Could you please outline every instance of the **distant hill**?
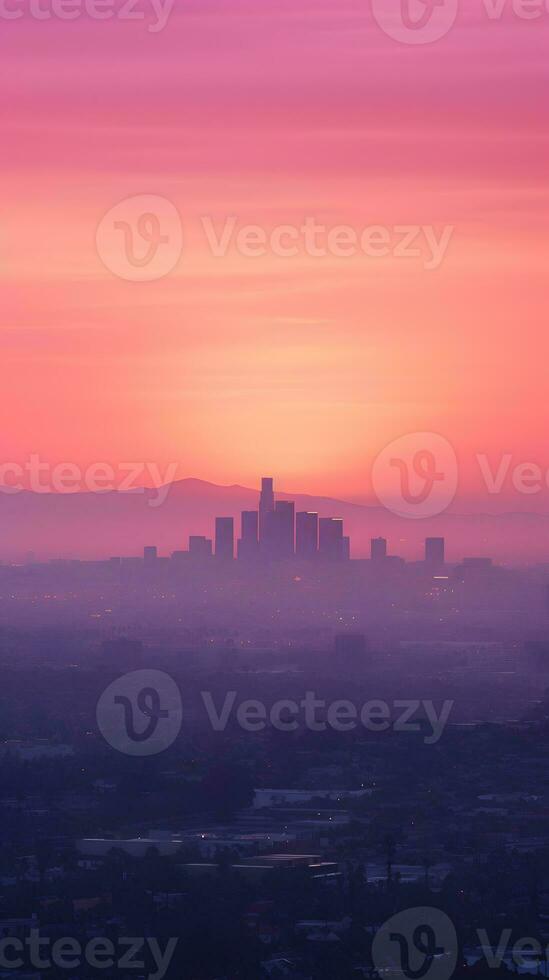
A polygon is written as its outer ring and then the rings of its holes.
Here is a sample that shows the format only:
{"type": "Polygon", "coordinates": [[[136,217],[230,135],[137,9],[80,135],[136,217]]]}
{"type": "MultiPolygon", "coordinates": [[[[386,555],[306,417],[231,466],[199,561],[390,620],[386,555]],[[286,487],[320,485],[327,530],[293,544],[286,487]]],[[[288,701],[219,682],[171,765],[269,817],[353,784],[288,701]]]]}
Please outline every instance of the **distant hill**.
{"type": "MultiPolygon", "coordinates": [[[[215,516],[235,516],[238,534],[240,510],[258,507],[259,491],[239,486],[220,486],[196,479],[184,479],[165,487],[166,499],[160,506],[154,506],[158,498],[157,490],[118,492],[62,494],[44,494],[27,491],[16,494],[0,493],[0,560],[19,560],[30,550],[40,559],[55,557],[101,558],[116,555],[127,556],[140,553],[145,545],[156,545],[162,555],[186,548],[189,534],[213,536],[215,516]]],[[[352,540],[353,557],[368,556],[370,537],[380,535],[388,538],[390,552],[411,559],[421,558],[423,539],[430,535],[446,536],[448,560],[458,560],[467,555],[489,555],[501,561],[549,561],[549,515],[515,513],[466,515],[448,513],[426,520],[408,520],[397,517],[382,508],[308,495],[280,493],[278,498],[295,500],[297,510],[313,510],[324,516],[342,517],[352,540]]]]}

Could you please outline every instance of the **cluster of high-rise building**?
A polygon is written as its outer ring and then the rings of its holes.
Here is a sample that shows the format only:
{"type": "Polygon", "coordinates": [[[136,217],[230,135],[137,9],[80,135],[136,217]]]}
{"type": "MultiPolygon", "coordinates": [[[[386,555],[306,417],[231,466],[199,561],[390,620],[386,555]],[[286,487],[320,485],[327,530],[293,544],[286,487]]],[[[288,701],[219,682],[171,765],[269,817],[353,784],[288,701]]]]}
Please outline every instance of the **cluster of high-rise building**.
{"type": "MultiPolygon", "coordinates": [[[[424,560],[427,565],[433,566],[444,565],[445,561],[445,539],[442,537],[427,537],[425,540],[425,551],[424,560]]],[[[389,558],[387,551],[387,541],[384,537],[371,538],[371,547],[370,556],[372,561],[377,563],[387,561],[389,558]]]]}
{"type": "MultiPolygon", "coordinates": [[[[173,558],[217,559],[231,562],[236,557],[242,561],[265,561],[291,559],[305,560],[350,561],[350,538],[344,534],[343,519],[338,517],[320,517],[317,512],[295,510],[295,501],[275,499],[272,477],[263,477],[258,509],[241,512],[239,538],[235,532],[235,519],[231,516],[215,517],[215,535],[212,539],[201,535],[190,535],[188,552],[174,552],[173,558]]],[[[445,565],[445,541],[443,537],[426,537],[424,563],[435,571],[445,565]]],[[[381,537],[371,538],[370,560],[376,564],[404,563],[402,559],[388,554],[386,538],[381,537]]],[[[145,563],[154,562],[158,556],[156,547],[145,547],[144,552],[145,563]]]]}
{"type": "MultiPolygon", "coordinates": [[[[236,554],[240,560],[266,560],[289,559],[344,561],[350,559],[350,538],[344,535],[343,519],[335,517],[321,517],[315,512],[295,512],[295,502],[275,499],[272,477],[263,477],[258,510],[241,512],[240,536],[237,541],[236,554]]],[[[189,541],[189,553],[196,557],[215,557],[222,560],[232,560],[235,556],[235,530],[233,517],[216,517],[214,541],[204,536],[190,536],[189,541]]]]}

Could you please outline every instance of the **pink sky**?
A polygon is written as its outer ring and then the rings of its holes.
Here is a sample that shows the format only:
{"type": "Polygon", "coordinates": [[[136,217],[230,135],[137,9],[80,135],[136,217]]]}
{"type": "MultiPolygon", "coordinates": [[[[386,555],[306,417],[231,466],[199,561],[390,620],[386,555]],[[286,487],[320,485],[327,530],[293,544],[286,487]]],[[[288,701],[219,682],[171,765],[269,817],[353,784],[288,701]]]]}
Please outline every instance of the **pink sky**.
{"type": "MultiPolygon", "coordinates": [[[[442,433],[454,445],[460,462],[459,502],[488,509],[473,459],[480,452],[497,461],[504,452],[549,469],[545,388],[549,347],[546,330],[548,189],[547,89],[549,72],[549,12],[526,22],[508,8],[500,21],[490,20],[481,1],[461,3],[454,29],[437,43],[411,46],[393,41],[376,25],[368,0],[178,0],[164,31],[150,33],[150,4],[142,0],[147,21],[34,20],[22,0],[23,18],[0,22],[3,204],[0,214],[1,344],[3,371],[0,415],[4,460],[23,461],[36,452],[51,463],[135,460],[179,463],[179,475],[254,486],[261,472],[275,473],[281,488],[355,497],[369,496],[371,459],[392,439],[415,430],[442,433]],[[231,248],[225,258],[214,258],[207,247],[200,218],[207,215],[220,227],[233,214],[241,225],[300,225],[307,216],[333,226],[454,226],[442,265],[429,271],[418,258],[246,257],[231,248]],[[96,228],[107,211],[121,200],[140,194],[160,195],[176,205],[184,226],[184,252],[171,274],[155,282],[125,282],[104,267],[95,245],[96,228]]],[[[532,500],[508,498],[510,507],[549,510],[549,489],[532,500]]]]}

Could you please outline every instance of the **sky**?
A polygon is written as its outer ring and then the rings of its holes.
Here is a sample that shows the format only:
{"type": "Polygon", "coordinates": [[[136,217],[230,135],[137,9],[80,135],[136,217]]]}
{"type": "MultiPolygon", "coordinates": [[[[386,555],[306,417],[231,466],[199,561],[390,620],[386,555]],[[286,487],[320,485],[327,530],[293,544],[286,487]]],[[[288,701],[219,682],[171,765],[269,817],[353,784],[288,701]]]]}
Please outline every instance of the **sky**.
{"type": "MultiPolygon", "coordinates": [[[[56,0],[4,0],[0,7],[1,118],[0,345],[3,369],[0,408],[4,460],[22,464],[35,454],[50,464],[138,461],[217,483],[256,486],[261,473],[275,473],[280,489],[372,500],[372,462],[389,442],[411,432],[437,433],[449,441],[459,462],[458,508],[549,509],[549,486],[519,497],[508,479],[497,501],[487,494],[476,459],[481,453],[495,470],[503,456],[549,471],[546,306],[547,295],[549,11],[492,0],[463,0],[446,35],[414,45],[389,36],[386,17],[399,17],[395,0],[360,0],[177,0],[161,30],[150,0],[139,0],[143,19],[124,19],[117,0],[113,18],[98,20],[72,0],[73,20],[47,15],[56,0]],[[129,228],[144,195],[180,216],[161,231],[183,238],[166,273],[146,281],[124,279],[123,227],[97,234],[113,208],[129,228]],[[306,220],[326,229],[313,250],[301,230],[306,220]],[[250,224],[267,244],[255,254],[244,229],[250,224]],[[350,244],[375,225],[369,253],[350,244]],[[225,254],[214,254],[222,229],[233,228],[225,254]],[[431,245],[445,236],[445,249],[435,256],[431,245]],[[272,242],[273,231],[287,249],[282,255],[272,242]],[[343,227],[346,246],[337,247],[337,229],[343,227]]],[[[131,242],[136,255],[140,245],[133,228],[131,242]]]]}

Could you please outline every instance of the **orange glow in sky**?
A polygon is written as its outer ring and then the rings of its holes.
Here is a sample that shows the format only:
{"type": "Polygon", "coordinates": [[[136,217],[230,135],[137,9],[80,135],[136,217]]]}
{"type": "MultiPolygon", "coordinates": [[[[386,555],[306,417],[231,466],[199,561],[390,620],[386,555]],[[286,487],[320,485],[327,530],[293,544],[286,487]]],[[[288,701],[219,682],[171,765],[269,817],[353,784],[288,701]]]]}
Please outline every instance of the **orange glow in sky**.
{"type": "Polygon", "coordinates": [[[20,462],[34,452],[53,463],[134,460],[179,463],[178,475],[255,486],[261,472],[274,473],[281,489],[369,498],[371,460],[391,439],[415,430],[442,433],[461,459],[459,500],[474,507],[480,484],[474,454],[503,455],[549,467],[545,389],[549,346],[546,329],[548,189],[547,95],[549,15],[523,22],[506,9],[500,21],[490,21],[481,4],[466,0],[450,33],[435,43],[408,47],[391,39],[375,24],[367,0],[192,1],[178,4],[164,30],[153,35],[138,21],[36,21],[29,16],[2,24],[0,46],[4,68],[2,182],[5,192],[0,219],[0,248],[3,458],[20,462]],[[151,282],[125,281],[107,268],[96,246],[96,227],[112,206],[136,195],[157,195],[173,203],[182,220],[182,253],[168,275],[151,282]],[[253,224],[269,235],[281,226],[299,229],[308,217],[327,229],[381,227],[389,237],[388,255],[311,255],[301,235],[292,256],[243,254],[233,239],[224,256],[214,255],[204,227],[220,231],[232,216],[237,231],[253,224]],[[441,261],[429,269],[429,244],[418,236],[419,254],[401,256],[402,226],[452,231],[441,261]]]}

